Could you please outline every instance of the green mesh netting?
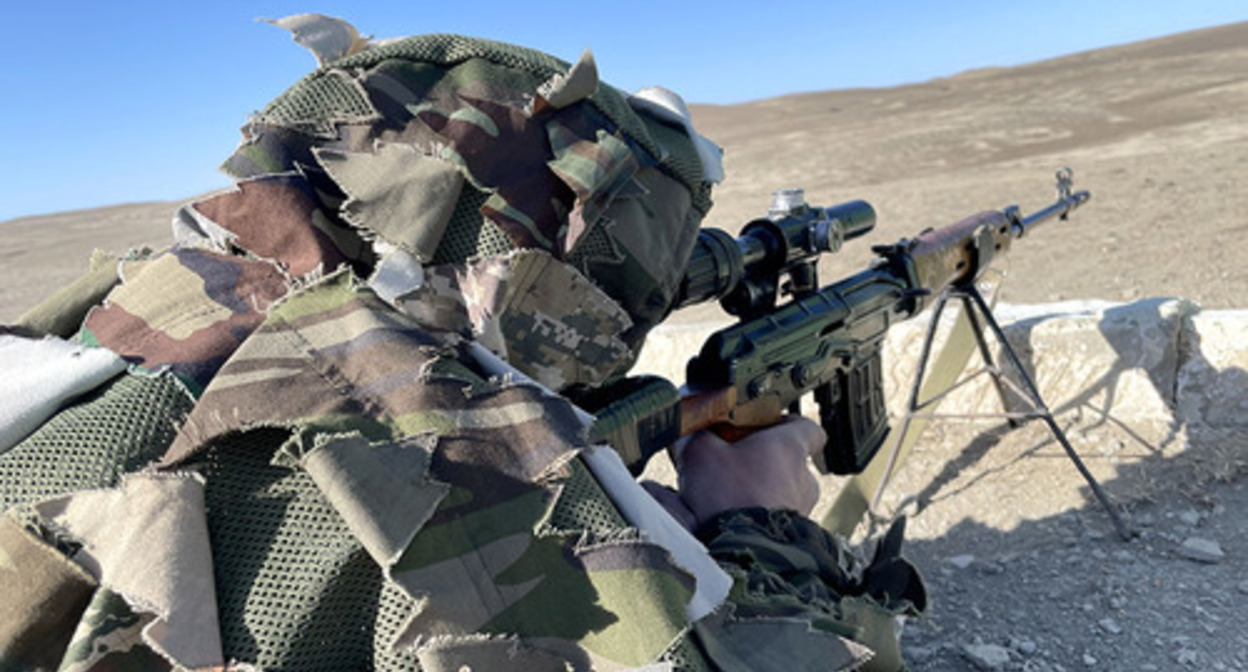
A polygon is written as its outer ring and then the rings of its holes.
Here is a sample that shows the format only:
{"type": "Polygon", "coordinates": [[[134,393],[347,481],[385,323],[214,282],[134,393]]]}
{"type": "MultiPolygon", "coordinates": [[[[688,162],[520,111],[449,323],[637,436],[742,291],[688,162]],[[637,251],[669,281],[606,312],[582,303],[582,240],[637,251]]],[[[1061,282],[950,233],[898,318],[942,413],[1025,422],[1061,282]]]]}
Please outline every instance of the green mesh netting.
{"type": "Polygon", "coordinates": [[[0,509],[35,502],[78,490],[111,487],[118,484],[122,474],[136,470],[163,455],[176,433],[177,422],[189,412],[192,402],[176,381],[169,375],[152,376],[125,374],[100,387],[63,410],[20,443],[0,456],[0,509]]]}
{"type": "Polygon", "coordinates": [[[576,245],[566,261],[587,275],[591,276],[587,263],[592,260],[600,262],[619,263],[624,260],[624,255],[617,247],[602,225],[598,224],[590,227],[576,245]]]}
{"type": "Polygon", "coordinates": [[[679,179],[691,192],[693,206],[705,216],[710,207],[710,195],[711,185],[702,180],[703,170],[701,161],[683,127],[675,127],[664,122],[643,117],[647,122],[645,126],[651,136],[666,152],[661,167],[679,179]]]}
{"type": "MultiPolygon", "coordinates": [[[[286,429],[265,429],[232,435],[208,450],[206,498],[223,646],[227,657],[274,671],[420,670],[414,655],[392,652],[390,645],[417,607],[415,601],[387,581],[306,473],[269,464],[275,451],[290,435],[286,429]]],[[[174,437],[176,424],[191,408],[191,401],[170,376],[123,375],[66,409],[0,458],[0,497],[5,509],[83,489],[116,486],[122,474],[141,468],[163,454],[174,437]]],[[[576,462],[547,524],[552,532],[588,531],[592,538],[613,535],[626,524],[581,462],[576,462]]],[[[680,670],[704,670],[696,646],[680,644],[667,654],[680,670]]]]}
{"type": "Polygon", "coordinates": [[[376,114],[363,91],[355,81],[347,78],[341,73],[330,71],[314,78],[310,77],[302,79],[286,92],[270,102],[259,115],[258,121],[277,124],[312,134],[324,135],[334,132],[334,121],[360,121],[368,119],[376,114]]]}
{"type": "Polygon", "coordinates": [[[254,664],[262,670],[311,672],[370,669],[387,670],[420,670],[414,657],[391,652],[389,645],[416,605],[399,589],[385,582],[380,571],[306,473],[269,464],[275,450],[290,434],[284,430],[260,430],[233,436],[210,448],[206,495],[223,645],[226,657],[254,664]]]}
{"type": "Polygon", "coordinates": [[[582,531],[588,533],[591,540],[605,538],[624,529],[628,524],[581,461],[575,460],[570,463],[572,474],[562,485],[563,489],[553,508],[547,524],[553,532],[576,533],[582,531]]]}
{"type": "Polygon", "coordinates": [[[713,669],[708,662],[706,656],[695,640],[695,636],[690,632],[686,632],[677,639],[659,659],[672,664],[673,672],[713,672],[713,669]]]}
{"type": "Polygon", "coordinates": [[[490,196],[466,183],[462,189],[454,211],[431,261],[432,265],[459,264],[476,255],[489,256],[505,254],[514,248],[510,238],[494,223],[481,214],[480,208],[490,196]]]}

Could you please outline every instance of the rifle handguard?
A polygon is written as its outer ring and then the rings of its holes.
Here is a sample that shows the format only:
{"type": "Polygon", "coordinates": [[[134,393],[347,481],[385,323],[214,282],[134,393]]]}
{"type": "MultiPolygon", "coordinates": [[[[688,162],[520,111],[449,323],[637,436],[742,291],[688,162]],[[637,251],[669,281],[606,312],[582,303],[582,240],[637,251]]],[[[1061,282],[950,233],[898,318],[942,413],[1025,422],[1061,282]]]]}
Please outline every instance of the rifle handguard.
{"type": "Polygon", "coordinates": [[[672,444],[680,437],[680,393],[672,383],[658,376],[637,376],[623,379],[613,384],[572,398],[577,406],[595,415],[588,437],[592,444],[609,444],[616,450],[631,473],[635,476],[640,474],[649,460],[655,453],[672,444]]]}

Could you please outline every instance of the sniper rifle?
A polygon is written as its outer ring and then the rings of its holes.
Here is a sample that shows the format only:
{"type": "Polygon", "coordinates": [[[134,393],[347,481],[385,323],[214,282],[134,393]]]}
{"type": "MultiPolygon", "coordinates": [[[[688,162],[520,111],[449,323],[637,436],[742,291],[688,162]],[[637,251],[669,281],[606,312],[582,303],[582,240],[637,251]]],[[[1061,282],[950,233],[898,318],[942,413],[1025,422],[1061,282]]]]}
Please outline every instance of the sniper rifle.
{"type": "Polygon", "coordinates": [[[688,364],[684,389],[656,376],[631,377],[613,386],[574,397],[575,403],[596,415],[590,439],[611,444],[636,475],[651,457],[681,436],[706,428],[755,428],[776,423],[787,412],[799,412],[801,398],[812,394],[829,441],[814,462],[823,473],[858,474],[867,466],[889,434],[882,379],[881,349],[887,330],[895,323],[915,316],[945,290],[970,287],[1017,240],[1052,218],[1063,220],[1091,197],[1088,191],[1073,191],[1071,170],[1057,172],[1057,199],[1049,206],[1025,216],[1017,206],[976,214],[948,226],[923,231],[914,238],[872,248],[879,257],[864,270],[819,288],[816,263],[823,253],[837,251],[843,243],[873,229],[876,215],[870,204],[858,200],[824,209],[807,204],[800,190],[778,191],[768,216],[748,223],[737,238],[712,227],[701,230],[685,274],[677,308],[717,299],[739,322],[712,334],[688,364]]]}

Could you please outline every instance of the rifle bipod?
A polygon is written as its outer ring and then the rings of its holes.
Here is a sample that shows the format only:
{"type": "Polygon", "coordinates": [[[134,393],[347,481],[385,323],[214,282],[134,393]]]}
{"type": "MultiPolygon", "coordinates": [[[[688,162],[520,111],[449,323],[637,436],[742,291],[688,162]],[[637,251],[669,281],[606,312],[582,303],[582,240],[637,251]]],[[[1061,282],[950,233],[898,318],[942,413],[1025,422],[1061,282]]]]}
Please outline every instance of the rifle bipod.
{"type": "MultiPolygon", "coordinates": [[[[885,487],[890,478],[912,422],[916,418],[936,418],[953,416],[922,412],[924,408],[937,404],[945,397],[983,373],[989,374],[1002,400],[1005,416],[1013,428],[1025,421],[1038,418],[1043,419],[1053,436],[1061,445],[1111,519],[1119,535],[1126,541],[1137,535],[1125,522],[1074,449],[1042,398],[1036,386],[1023,366],[1014,348],[1010,345],[984,297],[972,283],[965,287],[951,286],[941,293],[932,311],[906,411],[892,444],[883,473],[871,500],[870,511],[877,510],[885,487]],[[947,304],[954,299],[960,301],[984,363],[983,368],[959,380],[955,378],[942,390],[920,401],[921,388],[926,374],[942,312],[947,304]],[[1004,374],[990,351],[984,333],[985,324],[991,330],[1002,351],[1017,375],[1017,383],[1004,374]],[[1012,405],[1006,395],[1007,386],[1020,401],[1031,405],[1027,410],[1011,410],[1012,405]]],[[[980,417],[992,414],[976,414],[980,417]]]]}

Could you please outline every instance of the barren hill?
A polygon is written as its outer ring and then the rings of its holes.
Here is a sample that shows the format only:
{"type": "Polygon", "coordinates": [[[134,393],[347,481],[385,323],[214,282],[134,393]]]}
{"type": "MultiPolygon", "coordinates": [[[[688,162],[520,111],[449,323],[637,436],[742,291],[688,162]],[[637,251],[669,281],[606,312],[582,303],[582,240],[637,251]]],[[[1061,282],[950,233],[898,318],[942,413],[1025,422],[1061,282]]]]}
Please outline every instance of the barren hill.
{"type": "MultiPolygon", "coordinates": [[[[695,106],[694,115],[702,131],[725,146],[729,179],[718,190],[710,224],[735,232],[746,221],[765,212],[772,189],[803,186],[812,202],[826,204],[863,197],[873,203],[880,217],[876,231],[828,262],[827,275],[867,263],[870,244],[888,242],[984,209],[1019,203],[1026,211],[1047,204],[1053,171],[1062,166],[1074,167],[1077,186],[1092,190],[1095,199],[1071,223],[1052,226],[1016,248],[1005,300],[1024,303],[1076,298],[1127,299],[1146,296],[1182,296],[1216,308],[1242,305],[1248,282],[1240,244],[1248,232],[1248,22],[1009,68],[988,68],[909,86],[807,93],[729,106],[695,106]]],[[[0,319],[10,319],[80,272],[93,246],[120,252],[133,245],[165,245],[174,203],[147,203],[32,217],[0,223],[0,319]]]]}
{"type": "Polygon", "coordinates": [[[704,133],[725,145],[728,180],[717,192],[712,224],[731,230],[765,211],[771,189],[802,185],[813,203],[827,204],[861,197],[873,202],[879,219],[875,233],[848,248],[828,272],[865,262],[870,257],[863,240],[882,244],[984,209],[1018,204],[1027,212],[1048,203],[1051,172],[1064,165],[1074,168],[1076,186],[1092,190],[1094,200],[1069,223],[1057,223],[1014,248],[1013,277],[1005,287],[1007,301],[1031,303],[1074,298],[1128,299],[1146,296],[1185,296],[1207,307],[1241,307],[1248,280],[1241,243],[1248,238],[1248,22],[1014,67],[979,70],[909,86],[810,93],[725,107],[696,107],[694,113],[704,133]]]}

